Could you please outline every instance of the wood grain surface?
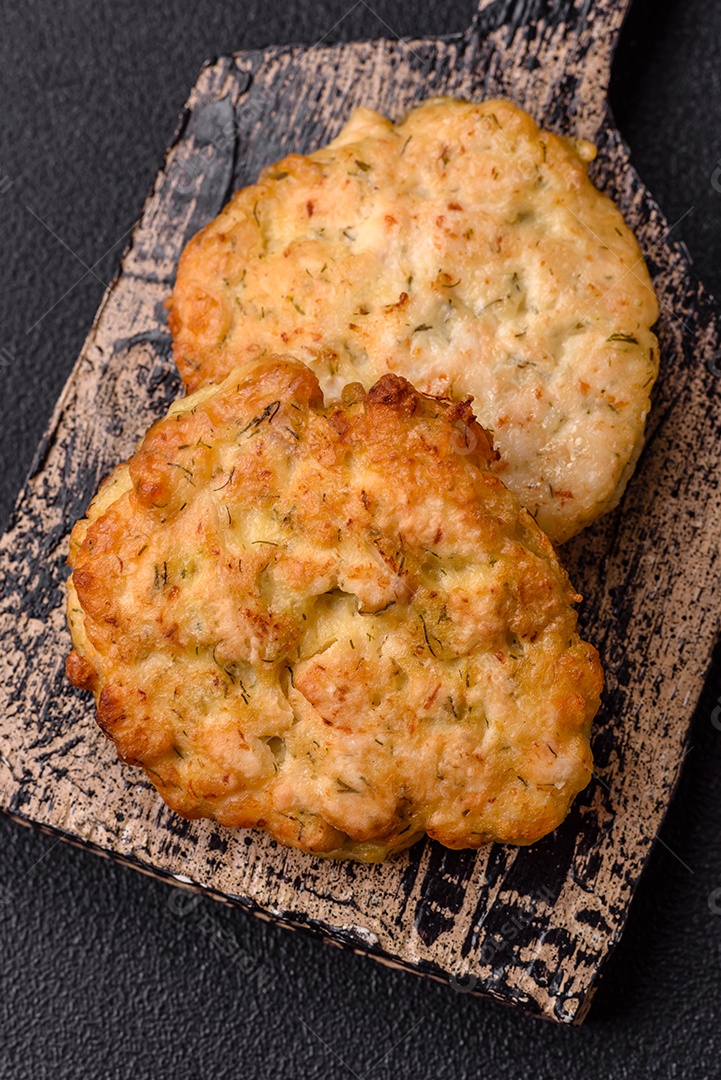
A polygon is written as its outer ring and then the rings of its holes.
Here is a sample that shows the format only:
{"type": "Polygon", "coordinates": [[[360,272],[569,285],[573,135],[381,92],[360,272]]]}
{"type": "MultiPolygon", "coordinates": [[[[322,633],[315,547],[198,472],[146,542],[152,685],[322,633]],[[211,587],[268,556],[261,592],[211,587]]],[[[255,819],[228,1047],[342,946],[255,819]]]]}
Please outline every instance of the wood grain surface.
{"type": "Polygon", "coordinates": [[[306,927],[350,948],[567,1024],[583,1019],[602,965],[622,932],[631,898],[676,783],[691,715],[701,689],[718,629],[721,498],[719,479],[721,421],[709,404],[720,339],[713,308],[659,210],[635,173],[605,103],[610,60],[628,0],[496,0],[483,3],[468,33],[451,39],[276,48],[222,58],[203,69],[127,252],[56,409],[0,548],[0,808],[16,817],[143,870],[294,927],[306,927]],[[581,628],[602,653],[608,687],[593,735],[597,772],[561,829],[528,850],[494,847],[481,852],[452,852],[426,840],[384,866],[332,863],[280,848],[263,834],[227,831],[208,822],[185,822],[169,811],[139,772],[120,765],[94,723],[92,701],[65,683],[62,664],[70,643],[64,617],[67,535],[103,477],[180,391],[163,310],[181,249],[193,233],[219,211],[232,190],[255,179],[261,167],[292,150],[308,151],[335,135],[355,105],[367,104],[397,119],[412,104],[441,92],[475,99],[507,94],[552,130],[586,136],[600,146],[593,178],[620,206],[641,242],[659,294],[662,365],[645,451],[620,508],[564,547],[564,560],[583,597],[581,628]]]}

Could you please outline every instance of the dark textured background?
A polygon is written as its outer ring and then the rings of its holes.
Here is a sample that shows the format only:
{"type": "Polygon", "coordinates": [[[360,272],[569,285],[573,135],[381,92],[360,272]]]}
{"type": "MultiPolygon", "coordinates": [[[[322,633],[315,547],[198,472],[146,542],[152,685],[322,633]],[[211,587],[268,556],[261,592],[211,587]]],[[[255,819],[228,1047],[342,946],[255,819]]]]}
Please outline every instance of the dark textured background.
{"type": "MultiPolygon", "coordinates": [[[[0,819],[0,1078],[23,1078],[306,1078],[471,1078],[721,1078],[721,792],[721,735],[712,720],[721,693],[721,655],[695,722],[681,785],[634,903],[627,932],[609,965],[587,1024],[580,1030],[560,1029],[328,947],[203,900],[193,906],[168,887],[0,819]]],[[[371,0],[265,0],[231,4],[204,0],[28,0],[21,6],[2,0],[0,26],[0,378],[4,405],[0,430],[0,520],[4,524],[44,426],[78,351],[176,125],[176,117],[205,57],[275,42],[349,39],[386,34],[432,35],[464,29],[474,9],[473,0],[371,0]]],[[[672,223],[691,251],[701,278],[721,297],[720,246],[721,158],[721,7],[717,0],[636,0],[615,64],[612,102],[638,169],[672,223]]]]}

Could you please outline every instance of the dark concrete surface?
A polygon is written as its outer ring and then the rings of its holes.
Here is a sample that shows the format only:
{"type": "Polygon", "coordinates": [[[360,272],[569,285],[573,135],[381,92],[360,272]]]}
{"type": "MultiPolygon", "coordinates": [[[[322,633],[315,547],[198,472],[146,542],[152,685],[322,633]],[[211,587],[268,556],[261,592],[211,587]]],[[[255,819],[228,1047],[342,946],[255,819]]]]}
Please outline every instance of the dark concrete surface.
{"type": "MultiPolygon", "coordinates": [[[[0,819],[0,1079],[49,1078],[301,1078],[542,1079],[721,1078],[721,738],[714,709],[721,696],[721,653],[697,715],[681,784],[632,908],[628,929],[607,970],[585,1028],[559,1029],[290,933],[204,900],[188,907],[173,889],[0,819]]],[[[66,379],[174,129],[177,115],[205,57],[275,42],[349,39],[384,34],[431,35],[463,29],[474,10],[473,0],[371,0],[269,0],[238,3],[180,0],[3,0],[0,4],[0,479],[0,522],[4,524],[55,400],[66,379]]],[[[611,100],[638,169],[692,254],[700,277],[721,297],[721,49],[721,6],[717,0],[636,0],[616,60],[611,100]]]]}

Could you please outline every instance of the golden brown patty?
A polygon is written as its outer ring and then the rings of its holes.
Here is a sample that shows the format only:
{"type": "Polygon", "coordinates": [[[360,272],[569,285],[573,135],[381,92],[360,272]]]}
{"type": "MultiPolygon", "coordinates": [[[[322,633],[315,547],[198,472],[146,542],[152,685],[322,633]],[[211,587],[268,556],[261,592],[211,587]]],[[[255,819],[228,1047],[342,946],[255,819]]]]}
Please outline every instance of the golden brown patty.
{"type": "Polygon", "coordinates": [[[657,342],[651,330],[658,308],[638,244],[615,206],[587,178],[587,164],[596,152],[588,142],[564,139],[540,130],[526,113],[505,100],[471,104],[446,99],[427,102],[396,125],[368,109],[357,110],[334,143],[308,156],[293,155],[265,170],[257,184],[237,193],[223,212],[190,242],[181,258],[170,318],[177,364],[189,389],[224,378],[232,367],[264,352],[291,351],[315,370],[326,396],[335,397],[345,383],[359,379],[367,388],[389,370],[402,374],[422,391],[462,400],[472,394],[480,423],[492,432],[501,460],[493,467],[555,542],[564,541],[616,504],[636,460],[658,366],[657,342]]]}
{"type": "Polygon", "coordinates": [[[315,374],[297,361],[275,357],[233,372],[226,381],[179,402],[151,428],[134,457],[111,475],[72,534],[68,616],[75,648],[66,664],[71,681],[96,693],[99,723],[126,762],[142,766],[169,805],[187,817],[208,816],[226,825],[263,827],[281,842],[312,851],[377,859],[427,833],[451,847],[475,847],[493,840],[527,844],[556,827],[591,774],[589,731],[602,683],[597,653],[576,634],[575,595],[550,543],[490,468],[495,454],[467,405],[422,396],[400,377],[387,375],[366,394],[359,384],[345,388],[342,406],[325,407],[315,374]]]}

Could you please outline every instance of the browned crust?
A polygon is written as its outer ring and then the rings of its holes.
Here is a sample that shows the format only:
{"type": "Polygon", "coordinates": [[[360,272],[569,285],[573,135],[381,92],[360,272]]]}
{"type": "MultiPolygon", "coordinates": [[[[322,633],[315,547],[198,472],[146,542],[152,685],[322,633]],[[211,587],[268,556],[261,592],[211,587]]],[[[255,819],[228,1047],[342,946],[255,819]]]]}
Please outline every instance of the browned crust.
{"type": "Polygon", "coordinates": [[[73,649],[66,658],[65,665],[66,676],[73,685],[80,689],[93,691],[95,689],[97,674],[94,668],[82,657],[73,649]]]}

